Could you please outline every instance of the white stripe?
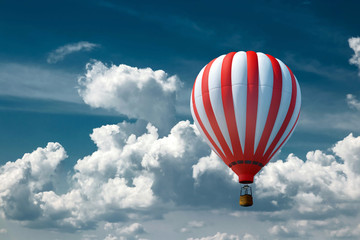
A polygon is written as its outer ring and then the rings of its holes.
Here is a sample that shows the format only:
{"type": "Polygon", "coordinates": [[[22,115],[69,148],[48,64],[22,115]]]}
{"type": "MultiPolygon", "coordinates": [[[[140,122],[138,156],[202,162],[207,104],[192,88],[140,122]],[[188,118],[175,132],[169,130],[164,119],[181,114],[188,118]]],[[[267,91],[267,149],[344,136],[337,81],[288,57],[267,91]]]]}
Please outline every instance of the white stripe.
{"type": "Polygon", "coordinates": [[[257,53],[258,59],[259,78],[258,99],[258,104],[256,124],[255,138],[254,149],[254,153],[255,153],[262,135],[266,122],[268,115],[269,110],[272,97],[273,87],[273,70],[271,62],[269,58],[265,54],[261,53],[257,53]]]}
{"type": "Polygon", "coordinates": [[[205,69],[206,68],[206,64],[201,70],[195,80],[194,89],[193,88],[194,92],[194,95],[195,99],[201,96],[202,96],[201,85],[202,81],[202,77],[205,69]]]}
{"type": "MultiPolygon", "coordinates": [[[[275,151],[278,147],[284,140],[291,130],[295,123],[300,110],[301,104],[301,93],[299,85],[295,76],[295,81],[297,88],[297,92],[295,106],[294,111],[287,127],[284,133],[280,139],[274,150],[275,151]]],[[[289,137],[291,136],[289,136],[287,140],[291,138],[289,137]]],[[[294,126],[293,131],[295,128],[294,126]]],[[[285,144],[284,142],[283,147],[285,144]]]]}
{"type": "Polygon", "coordinates": [[[280,106],[278,112],[275,123],[273,128],[268,142],[266,148],[264,152],[265,153],[273,141],[275,137],[280,129],[283,122],[287,114],[291,99],[292,86],[290,73],[284,63],[282,62],[278,59],[276,59],[278,62],[280,66],[282,74],[282,89],[280,106]]]}
{"type": "MultiPolygon", "coordinates": [[[[222,153],[224,153],[224,152],[215,135],[207,117],[203,103],[203,101],[201,91],[203,73],[205,69],[205,67],[204,67],[199,74],[196,80],[195,85],[194,93],[196,97],[195,98],[195,103],[200,119],[208,133],[222,153]]],[[[205,134],[205,138],[207,138],[206,136],[205,134]]],[[[215,149],[214,146],[213,149],[215,149]]]]}
{"type": "Polygon", "coordinates": [[[209,78],[208,82],[209,86],[209,93],[211,105],[214,112],[215,117],[221,132],[224,138],[232,153],[233,153],[231,142],[228,129],[224,111],[222,99],[221,86],[221,72],[223,60],[226,55],[222,55],[215,60],[212,65],[209,72],[209,78]]]}
{"type": "MultiPolygon", "coordinates": [[[[278,153],[282,148],[283,147],[284,147],[291,137],[293,133],[299,122],[300,121],[297,121],[295,126],[289,135],[289,136],[285,141],[281,148],[278,149],[278,153]]],[[[276,156],[278,155],[276,154],[274,154],[272,158],[268,160],[270,161],[276,156]]],[[[297,117],[300,113],[300,111],[296,114],[294,114],[296,117],[297,119],[297,117]]],[[[293,126],[294,125],[290,126],[293,127],[293,126]]]]}
{"type": "Polygon", "coordinates": [[[244,152],[245,141],[246,127],[246,116],[247,94],[247,57],[246,52],[241,51],[236,53],[233,58],[231,75],[232,81],[232,90],[236,123],[239,137],[242,148],[242,152],[244,152]]]}

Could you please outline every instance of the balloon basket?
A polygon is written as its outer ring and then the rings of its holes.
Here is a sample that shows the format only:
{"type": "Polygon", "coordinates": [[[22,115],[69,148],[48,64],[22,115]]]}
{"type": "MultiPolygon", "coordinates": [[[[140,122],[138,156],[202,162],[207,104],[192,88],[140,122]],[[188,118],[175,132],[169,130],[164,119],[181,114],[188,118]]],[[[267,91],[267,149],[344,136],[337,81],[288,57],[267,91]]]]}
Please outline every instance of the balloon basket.
{"type": "Polygon", "coordinates": [[[240,196],[240,198],[239,202],[240,206],[247,207],[252,206],[253,204],[253,200],[251,195],[242,195],[244,196],[240,196]]]}
{"type": "Polygon", "coordinates": [[[239,205],[244,207],[248,207],[253,205],[252,191],[250,186],[248,185],[246,185],[242,187],[240,191],[240,196],[239,205]]]}

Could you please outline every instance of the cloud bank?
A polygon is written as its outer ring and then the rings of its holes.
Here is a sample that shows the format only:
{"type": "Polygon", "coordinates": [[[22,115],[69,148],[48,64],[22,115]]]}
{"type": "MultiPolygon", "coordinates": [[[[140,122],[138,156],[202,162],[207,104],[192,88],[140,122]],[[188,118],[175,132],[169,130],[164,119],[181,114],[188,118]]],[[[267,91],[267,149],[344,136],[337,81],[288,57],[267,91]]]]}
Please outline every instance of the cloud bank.
{"type": "Polygon", "coordinates": [[[66,56],[76,52],[83,51],[90,51],[97,47],[101,46],[100,45],[92,43],[85,41],[80,41],[80,42],[68,44],[60,47],[53,51],[49,53],[48,58],[47,56],[47,61],[49,64],[53,64],[63,60],[66,56]]]}
{"type": "MultiPolygon", "coordinates": [[[[108,125],[95,129],[90,136],[99,149],[90,155],[78,160],[74,168],[75,172],[69,183],[71,187],[65,194],[59,194],[52,183],[51,178],[56,172],[56,168],[66,157],[65,151],[59,143],[49,143],[47,147],[38,149],[15,162],[9,162],[1,168],[0,179],[4,182],[0,190],[0,207],[6,218],[21,221],[31,227],[41,226],[68,230],[94,228],[99,221],[126,221],[147,218],[159,213],[155,210],[170,208],[175,205],[196,205],[202,202],[199,197],[206,188],[199,192],[193,192],[195,182],[193,178],[192,168],[200,158],[208,155],[210,151],[189,121],[183,121],[175,125],[167,136],[160,138],[154,125],[147,124],[145,132],[140,137],[133,134],[133,128],[138,126],[124,122],[118,125],[108,125]]],[[[221,197],[212,199],[208,204],[219,204],[221,197]]],[[[227,180],[231,182],[230,177],[219,182],[225,185],[227,180]]],[[[207,188],[212,187],[210,182],[207,188]]]]}
{"type": "MultiPolygon", "coordinates": [[[[183,121],[175,125],[167,136],[159,137],[156,128],[150,124],[146,126],[143,133],[137,136],[133,134],[133,129],[144,126],[124,122],[117,125],[108,125],[94,129],[91,137],[98,149],[93,153],[79,160],[74,167],[75,172],[69,183],[71,186],[67,192],[62,194],[58,193],[52,181],[57,167],[66,157],[65,151],[59,143],[50,143],[44,148],[40,148],[16,161],[6,163],[0,170],[0,178],[3,183],[0,189],[0,208],[4,217],[22,222],[30,227],[45,227],[70,231],[81,229],[95,228],[99,222],[127,222],[131,225],[119,225],[115,231],[118,236],[145,233],[145,229],[139,225],[141,220],[158,218],[159,211],[163,213],[186,206],[192,208],[200,207],[212,209],[222,208],[235,200],[227,197],[229,192],[237,192],[239,186],[226,168],[213,168],[203,163],[204,161],[216,166],[221,163],[209,150],[190,121],[183,121]]],[[[310,237],[309,232],[323,232],[329,237],[345,236],[356,239],[359,235],[358,226],[355,220],[360,211],[359,207],[360,191],[360,138],[351,134],[335,144],[330,155],[319,150],[309,151],[304,161],[290,153],[287,159],[269,163],[256,178],[255,196],[259,220],[272,220],[273,225],[267,232],[275,237],[285,238],[292,237],[310,237]],[[266,213],[260,209],[267,206],[266,213]]],[[[202,227],[207,223],[202,221],[192,221],[186,226],[187,230],[202,227]]]]}

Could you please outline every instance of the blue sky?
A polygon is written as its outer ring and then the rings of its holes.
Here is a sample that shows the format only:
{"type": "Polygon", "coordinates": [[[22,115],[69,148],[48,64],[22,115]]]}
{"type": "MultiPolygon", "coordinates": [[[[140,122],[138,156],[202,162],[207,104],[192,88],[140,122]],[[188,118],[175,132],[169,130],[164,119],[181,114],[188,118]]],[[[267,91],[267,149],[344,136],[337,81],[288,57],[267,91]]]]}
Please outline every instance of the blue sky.
{"type": "Polygon", "coordinates": [[[0,6],[0,168],[0,239],[22,239],[31,235],[33,239],[267,239],[339,239],[360,239],[359,217],[360,151],[360,104],[358,100],[360,88],[360,24],[358,20],[359,3],[355,1],[225,1],[139,2],[95,1],[33,1],[29,2],[1,1],[0,6]],[[195,132],[190,114],[189,101],[192,85],[200,69],[212,59],[228,52],[251,50],[267,53],[280,59],[290,67],[298,79],[302,93],[302,108],[299,123],[289,142],[255,180],[255,206],[249,209],[240,208],[237,204],[239,187],[233,177],[195,132]]]}

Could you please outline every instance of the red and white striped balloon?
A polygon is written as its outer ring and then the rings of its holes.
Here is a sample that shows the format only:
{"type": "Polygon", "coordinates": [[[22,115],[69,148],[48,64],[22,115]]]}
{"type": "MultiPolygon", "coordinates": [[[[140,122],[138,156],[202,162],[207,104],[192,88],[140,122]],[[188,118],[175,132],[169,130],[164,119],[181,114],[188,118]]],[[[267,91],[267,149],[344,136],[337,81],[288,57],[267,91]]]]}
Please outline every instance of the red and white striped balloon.
{"type": "Polygon", "coordinates": [[[300,113],[301,97],[300,87],[296,78],[290,69],[278,59],[263,53],[250,51],[246,52],[240,51],[221,56],[213,60],[200,71],[195,81],[191,96],[191,112],[195,123],[201,134],[215,153],[239,176],[239,183],[252,183],[255,174],[270,161],[273,156],[284,144],[289,138],[297,124],[300,113]]]}

